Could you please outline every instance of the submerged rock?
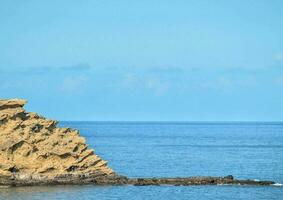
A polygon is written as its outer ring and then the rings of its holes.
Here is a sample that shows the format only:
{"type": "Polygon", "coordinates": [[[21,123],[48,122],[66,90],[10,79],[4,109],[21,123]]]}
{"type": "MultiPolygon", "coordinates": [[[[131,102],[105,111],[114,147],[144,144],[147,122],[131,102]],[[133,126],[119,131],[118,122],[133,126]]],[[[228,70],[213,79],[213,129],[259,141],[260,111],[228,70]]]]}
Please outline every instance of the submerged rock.
{"type": "Polygon", "coordinates": [[[237,180],[231,175],[224,177],[206,177],[150,178],[129,178],[117,175],[107,166],[107,162],[94,154],[93,150],[89,149],[86,144],[85,139],[80,136],[78,131],[68,128],[59,128],[56,121],[47,119],[35,113],[30,112],[26,112],[23,107],[27,101],[19,99],[0,100],[0,187],[6,186],[41,185],[68,184],[85,184],[108,185],[127,185],[129,184],[138,186],[149,185],[219,185],[227,184],[248,185],[271,185],[275,182],[267,181],[241,180],[237,180]]]}

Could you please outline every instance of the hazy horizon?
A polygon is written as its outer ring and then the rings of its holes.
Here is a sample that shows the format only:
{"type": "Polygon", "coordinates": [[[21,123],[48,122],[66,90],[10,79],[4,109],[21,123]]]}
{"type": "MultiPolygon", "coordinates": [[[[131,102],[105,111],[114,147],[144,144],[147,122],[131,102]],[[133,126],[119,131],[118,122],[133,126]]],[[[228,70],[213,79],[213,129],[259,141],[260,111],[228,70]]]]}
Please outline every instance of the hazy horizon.
{"type": "Polygon", "coordinates": [[[211,124],[221,124],[221,123],[225,124],[229,124],[229,123],[233,124],[237,124],[241,123],[246,124],[265,123],[269,124],[280,124],[280,126],[283,122],[283,121],[179,121],[157,121],[151,120],[153,121],[134,120],[130,121],[132,120],[102,120],[104,121],[96,120],[56,120],[59,122],[77,122],[82,123],[80,122],[84,122],[107,123],[165,123],[163,124],[170,123],[178,123],[183,124],[181,123],[187,124],[185,123],[192,124],[199,124],[197,123],[206,124],[204,123],[211,124]]]}

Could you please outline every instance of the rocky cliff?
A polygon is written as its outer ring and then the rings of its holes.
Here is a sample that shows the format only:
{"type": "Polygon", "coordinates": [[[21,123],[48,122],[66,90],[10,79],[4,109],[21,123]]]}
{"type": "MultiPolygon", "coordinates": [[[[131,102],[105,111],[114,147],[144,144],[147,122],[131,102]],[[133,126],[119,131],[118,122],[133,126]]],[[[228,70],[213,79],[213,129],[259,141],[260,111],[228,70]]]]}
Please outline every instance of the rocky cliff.
{"type": "Polygon", "coordinates": [[[71,180],[76,182],[76,179],[95,182],[110,177],[116,177],[115,173],[107,166],[107,162],[94,154],[93,150],[89,149],[86,144],[84,138],[80,136],[78,131],[68,128],[58,128],[56,121],[47,119],[34,113],[25,111],[23,107],[27,101],[19,99],[11,99],[9,100],[0,100],[0,182],[29,183],[47,181],[67,182],[71,180]]]}

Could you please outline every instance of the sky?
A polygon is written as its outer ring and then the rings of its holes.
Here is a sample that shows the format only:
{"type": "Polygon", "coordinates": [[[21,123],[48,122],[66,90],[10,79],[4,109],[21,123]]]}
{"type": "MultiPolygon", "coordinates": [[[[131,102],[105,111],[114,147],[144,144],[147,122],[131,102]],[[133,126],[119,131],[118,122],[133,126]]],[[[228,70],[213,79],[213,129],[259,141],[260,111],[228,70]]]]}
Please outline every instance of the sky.
{"type": "Polygon", "coordinates": [[[38,1],[34,0],[0,0],[0,98],[23,98],[29,100],[25,108],[29,111],[37,112],[49,118],[60,120],[115,121],[283,121],[283,0],[201,0],[144,0],[140,1],[134,0],[59,0],[38,1]]]}

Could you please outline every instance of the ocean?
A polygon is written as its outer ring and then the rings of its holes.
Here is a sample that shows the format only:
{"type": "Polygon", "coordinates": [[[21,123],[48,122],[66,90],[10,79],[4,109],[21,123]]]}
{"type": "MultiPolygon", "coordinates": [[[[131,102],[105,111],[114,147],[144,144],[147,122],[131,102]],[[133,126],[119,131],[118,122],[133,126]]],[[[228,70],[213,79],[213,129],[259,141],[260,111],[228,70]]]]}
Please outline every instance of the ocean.
{"type": "MultiPolygon", "coordinates": [[[[221,176],[232,175],[238,179],[247,179],[270,180],[279,183],[283,183],[283,123],[277,122],[79,122],[63,121],[59,126],[80,129],[81,135],[85,137],[90,148],[94,148],[96,154],[108,161],[108,165],[119,174],[131,177],[173,177],[196,176],[221,176]]],[[[99,186],[86,185],[88,186],[43,186],[11,188],[0,188],[0,199],[6,200],[57,199],[65,200],[70,199],[97,199],[102,200],[115,199],[196,199],[200,200],[209,199],[283,199],[283,186],[231,186],[227,185],[217,186],[99,186]]]]}

